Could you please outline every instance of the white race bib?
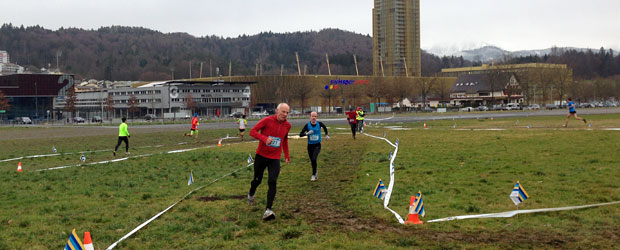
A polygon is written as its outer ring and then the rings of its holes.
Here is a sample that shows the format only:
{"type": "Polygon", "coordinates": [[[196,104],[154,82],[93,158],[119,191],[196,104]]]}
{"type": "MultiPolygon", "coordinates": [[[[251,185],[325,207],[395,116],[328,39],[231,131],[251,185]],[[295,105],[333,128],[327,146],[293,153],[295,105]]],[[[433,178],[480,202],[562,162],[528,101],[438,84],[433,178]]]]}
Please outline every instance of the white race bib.
{"type": "Polygon", "coordinates": [[[272,142],[269,144],[267,145],[275,148],[279,148],[281,143],[281,138],[277,137],[268,136],[270,137],[268,138],[272,138],[272,142]]]}

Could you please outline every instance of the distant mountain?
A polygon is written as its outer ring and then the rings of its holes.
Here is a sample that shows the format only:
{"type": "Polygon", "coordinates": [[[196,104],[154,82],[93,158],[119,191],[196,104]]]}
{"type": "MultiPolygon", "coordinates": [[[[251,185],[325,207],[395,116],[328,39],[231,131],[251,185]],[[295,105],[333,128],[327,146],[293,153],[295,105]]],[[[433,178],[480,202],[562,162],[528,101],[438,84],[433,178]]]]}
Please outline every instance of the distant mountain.
{"type": "MultiPolygon", "coordinates": [[[[493,61],[498,62],[503,62],[514,58],[532,56],[537,56],[541,57],[545,55],[552,55],[554,48],[527,50],[523,50],[511,52],[492,45],[485,45],[474,49],[457,50],[458,46],[438,47],[434,47],[428,50],[429,52],[438,56],[454,56],[458,57],[462,56],[466,60],[477,62],[488,63],[493,61]]],[[[563,51],[574,50],[580,52],[584,52],[593,49],[568,47],[564,48],[555,48],[559,51],[563,51]]]]}

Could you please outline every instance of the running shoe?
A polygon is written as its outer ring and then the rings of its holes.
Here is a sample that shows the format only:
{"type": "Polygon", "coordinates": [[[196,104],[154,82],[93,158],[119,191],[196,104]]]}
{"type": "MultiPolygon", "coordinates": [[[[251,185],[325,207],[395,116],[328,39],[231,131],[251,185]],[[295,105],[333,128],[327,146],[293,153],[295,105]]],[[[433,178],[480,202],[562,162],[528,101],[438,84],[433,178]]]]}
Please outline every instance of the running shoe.
{"type": "Polygon", "coordinates": [[[310,179],[310,181],[316,181],[318,179],[316,175],[312,175],[310,179]]]}
{"type": "Polygon", "coordinates": [[[113,151],[113,155],[116,156],[116,151],[113,151]]]}
{"type": "Polygon", "coordinates": [[[126,155],[130,155],[130,152],[125,152],[126,155]]]}
{"type": "Polygon", "coordinates": [[[584,123],[588,123],[587,122],[585,118],[583,119],[584,123]]]}
{"type": "Polygon", "coordinates": [[[263,220],[267,221],[275,219],[275,213],[270,209],[266,209],[266,210],[262,218],[263,220]]]}
{"type": "Polygon", "coordinates": [[[255,200],[254,196],[252,196],[248,194],[248,203],[249,205],[253,205],[255,204],[255,200]]]}

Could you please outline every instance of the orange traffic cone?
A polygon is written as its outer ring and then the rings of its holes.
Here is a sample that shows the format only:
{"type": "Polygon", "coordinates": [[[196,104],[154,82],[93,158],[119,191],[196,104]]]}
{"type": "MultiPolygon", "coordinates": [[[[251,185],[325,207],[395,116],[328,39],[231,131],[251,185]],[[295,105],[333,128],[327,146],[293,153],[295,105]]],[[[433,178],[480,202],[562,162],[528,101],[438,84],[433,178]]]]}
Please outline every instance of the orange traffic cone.
{"type": "Polygon", "coordinates": [[[414,210],[414,205],[416,198],[415,196],[411,196],[409,212],[407,220],[405,223],[406,224],[424,224],[422,223],[424,222],[419,220],[419,215],[414,210]]]}
{"type": "Polygon", "coordinates": [[[424,128],[427,128],[427,124],[425,123],[423,124],[424,128]]]}
{"type": "Polygon", "coordinates": [[[84,235],[84,249],[87,250],[94,250],[94,248],[91,237],[90,232],[85,232],[84,235]]]}
{"type": "Polygon", "coordinates": [[[218,142],[218,147],[221,147],[222,145],[222,138],[220,138],[218,142]]]}
{"type": "Polygon", "coordinates": [[[22,172],[22,166],[21,162],[18,162],[17,172],[22,172]]]}

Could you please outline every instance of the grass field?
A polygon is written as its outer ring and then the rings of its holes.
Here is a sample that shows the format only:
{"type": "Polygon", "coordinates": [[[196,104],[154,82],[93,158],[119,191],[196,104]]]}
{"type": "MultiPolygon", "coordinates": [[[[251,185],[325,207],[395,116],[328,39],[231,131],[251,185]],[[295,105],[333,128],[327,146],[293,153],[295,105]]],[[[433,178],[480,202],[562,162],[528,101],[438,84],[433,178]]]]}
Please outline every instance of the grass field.
{"type": "MultiPolygon", "coordinates": [[[[311,169],[306,151],[306,139],[290,139],[291,163],[282,165],[274,208],[278,219],[268,222],[262,221],[267,189],[266,178],[256,192],[257,204],[249,207],[246,200],[253,169],[247,166],[248,153],[254,155],[257,142],[240,143],[238,139],[225,140],[223,147],[216,147],[218,137],[235,134],[234,130],[201,130],[201,143],[195,144],[192,138],[181,136],[184,131],[143,131],[130,137],[132,158],[118,162],[71,167],[55,170],[35,171],[54,167],[79,165],[80,151],[86,151],[87,163],[114,159],[111,150],[117,141],[115,135],[71,133],[71,129],[37,128],[0,128],[0,160],[30,155],[51,154],[54,145],[62,155],[21,160],[24,172],[15,172],[18,160],[0,162],[0,249],[58,249],[63,247],[73,227],[81,238],[84,231],[90,231],[96,249],[104,249],[147,220],[181,199],[176,206],[118,245],[116,249],[264,249],[285,248],[308,249],[344,248],[349,249],[462,249],[559,249],[576,248],[617,249],[620,244],[620,204],[572,211],[527,214],[509,218],[460,220],[411,226],[400,225],[393,214],[383,208],[382,201],[371,195],[379,177],[389,184],[389,152],[394,149],[383,141],[360,135],[353,141],[347,128],[328,125],[331,139],[324,142],[319,159],[319,181],[310,183],[311,169]],[[194,172],[195,184],[187,186],[190,169],[194,172]],[[166,152],[197,147],[192,151],[171,154],[166,152]],[[205,185],[184,199],[189,191],[205,185]],[[50,136],[18,136],[26,133],[50,136]]],[[[365,127],[365,132],[379,136],[385,131],[388,139],[401,141],[395,162],[395,183],[389,206],[406,219],[410,197],[419,191],[423,192],[427,220],[459,215],[502,212],[516,209],[509,196],[515,181],[520,181],[531,196],[518,209],[531,209],[583,205],[620,200],[619,131],[603,129],[620,127],[620,115],[590,115],[585,118],[594,123],[591,128],[571,119],[568,128],[562,128],[564,118],[558,116],[503,119],[427,121],[427,130],[420,123],[382,124],[365,127]],[[388,129],[384,126],[399,126],[401,130],[388,129]]],[[[290,132],[297,133],[302,129],[295,126],[290,132]]]]}

